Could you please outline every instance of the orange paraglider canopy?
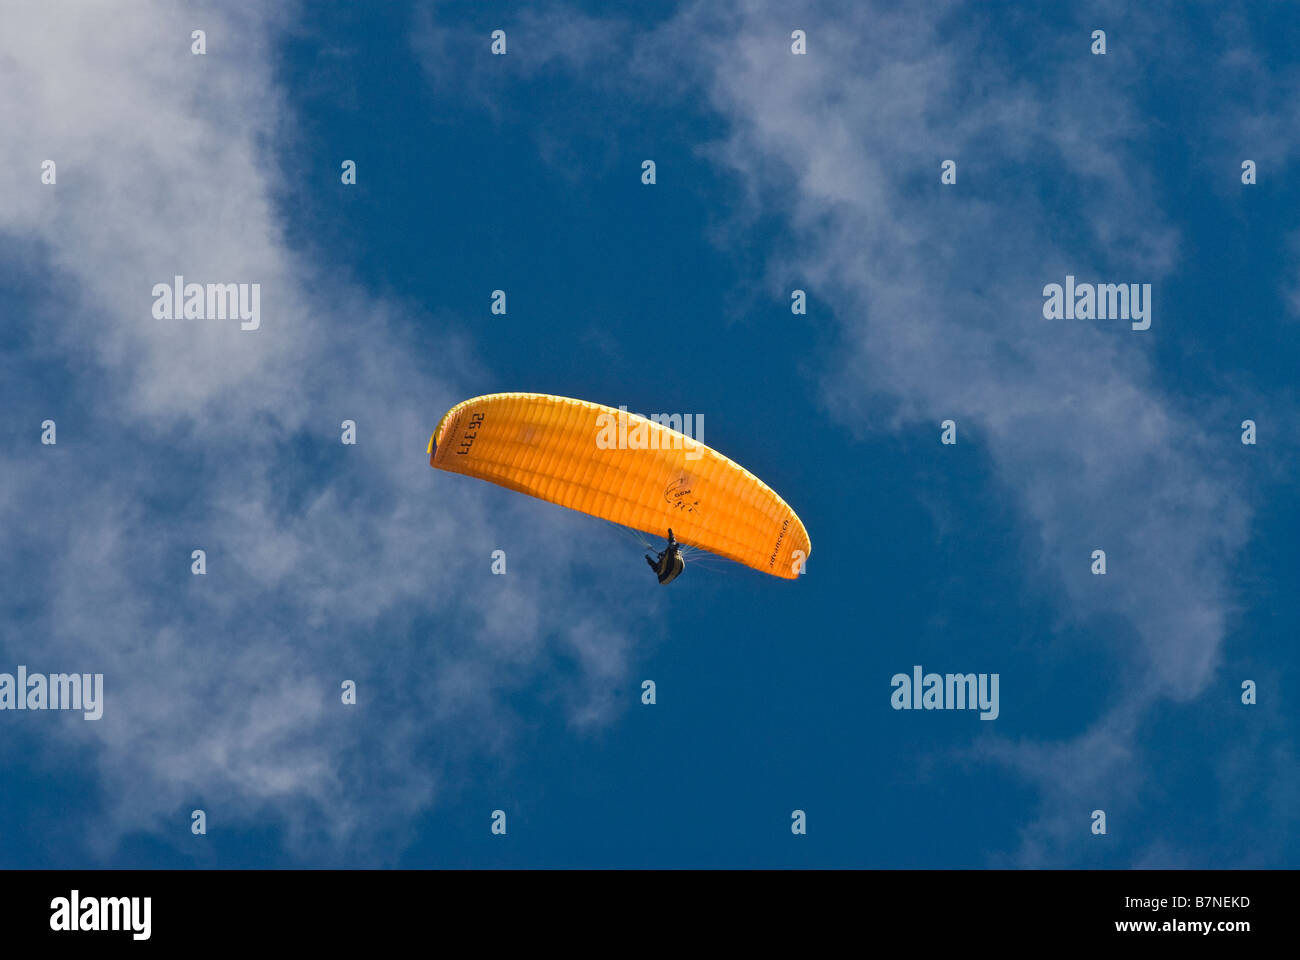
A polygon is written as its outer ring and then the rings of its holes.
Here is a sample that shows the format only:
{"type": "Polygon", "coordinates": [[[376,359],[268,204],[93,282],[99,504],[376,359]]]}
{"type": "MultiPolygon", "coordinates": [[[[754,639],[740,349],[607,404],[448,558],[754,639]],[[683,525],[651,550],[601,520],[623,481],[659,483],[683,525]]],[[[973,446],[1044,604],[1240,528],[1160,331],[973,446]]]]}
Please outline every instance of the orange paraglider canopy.
{"type": "Polygon", "coordinates": [[[671,526],[678,540],[778,577],[796,579],[810,552],[810,540],[800,519],[772,489],[735,462],[664,424],[600,404],[544,394],[504,393],[477,397],[457,404],[442,417],[429,442],[430,465],[436,468],[477,478],[663,538],[671,526]]]}

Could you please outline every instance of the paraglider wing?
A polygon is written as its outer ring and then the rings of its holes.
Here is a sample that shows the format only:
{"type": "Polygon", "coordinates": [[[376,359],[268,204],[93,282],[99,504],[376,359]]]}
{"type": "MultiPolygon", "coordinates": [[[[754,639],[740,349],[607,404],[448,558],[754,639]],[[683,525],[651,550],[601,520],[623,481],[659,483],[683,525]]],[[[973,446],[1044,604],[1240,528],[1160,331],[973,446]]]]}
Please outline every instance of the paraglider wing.
{"type": "Polygon", "coordinates": [[[781,578],[794,579],[810,551],[810,542],[801,520],[771,488],[728,458],[665,425],[605,405],[543,394],[503,393],[468,399],[449,410],[436,427],[428,447],[432,467],[473,477],[661,537],[672,526],[678,540],[781,578]]]}

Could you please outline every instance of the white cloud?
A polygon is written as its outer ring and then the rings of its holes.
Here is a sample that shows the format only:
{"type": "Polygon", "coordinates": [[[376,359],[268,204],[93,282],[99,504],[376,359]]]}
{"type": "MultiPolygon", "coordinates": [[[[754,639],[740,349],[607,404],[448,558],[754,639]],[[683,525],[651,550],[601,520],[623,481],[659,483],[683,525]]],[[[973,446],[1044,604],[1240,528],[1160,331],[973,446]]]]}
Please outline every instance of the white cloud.
{"type": "Polygon", "coordinates": [[[1086,41],[1049,39],[1030,85],[1016,78],[1008,37],[1026,43],[1025,27],[967,7],[956,28],[934,9],[846,3],[791,15],[782,3],[749,2],[724,13],[715,4],[697,3],[650,44],[690,63],[671,68],[698,76],[729,129],[708,152],[733,172],[754,205],[786,214],[792,233],[770,268],[782,277],[797,275],[833,308],[842,334],[841,360],[824,382],[825,405],[857,433],[904,429],[937,432],[941,419],[958,419],[964,443],[979,445],[1023,514],[1037,557],[1027,575],[1059,584],[1066,614],[1083,623],[1108,612],[1125,616],[1141,642],[1129,660],[1103,666],[1139,677],[1084,735],[1064,744],[999,743],[988,751],[1042,786],[1044,818],[1027,828],[1021,862],[1058,863],[1088,795],[1133,761],[1143,710],[1165,698],[1184,701],[1202,694],[1217,668],[1233,602],[1228,563],[1245,541],[1251,509],[1227,466],[1213,454],[1211,431],[1178,405],[1153,376],[1148,351],[1157,337],[1177,336],[1179,318],[1162,301],[1161,284],[1179,258],[1178,230],[1152,200],[1151,175],[1125,141],[1138,123],[1122,73],[1088,56],[1086,41]],[[1154,283],[1156,320],[1147,337],[1113,321],[1043,321],[1041,288],[1069,273],[1088,279],[1154,283]],[[1089,554],[1096,547],[1107,549],[1110,572],[1105,582],[1088,574],[1089,554]],[[791,56],[788,37],[794,25],[808,31],[808,55],[791,56]],[[958,161],[958,186],[939,187],[940,162],[958,161]]]}
{"type": "Polygon", "coordinates": [[[30,565],[9,568],[12,628],[0,645],[6,663],[105,673],[107,709],[98,723],[48,725],[54,755],[79,741],[92,747],[106,805],[103,821],[84,827],[106,863],[123,833],[151,829],[186,850],[190,809],[203,806],[214,827],[284,825],[294,855],[330,857],[347,848],[362,863],[399,854],[404,823],[432,801],[465,752],[508,750],[520,730],[504,695],[564,691],[575,730],[608,720],[617,708],[605,692],[627,665],[621,624],[605,617],[573,618],[586,599],[565,593],[570,578],[609,588],[612,573],[583,547],[589,520],[430,470],[423,447],[439,415],[465,393],[460,377],[477,373],[453,327],[432,347],[416,333],[421,322],[288,249],[283,236],[274,150],[291,128],[272,68],[278,15],[224,7],[185,11],[166,3],[119,5],[50,2],[7,10],[0,38],[0,236],[50,283],[51,300],[66,308],[33,334],[61,359],[71,377],[24,402],[65,407],[58,448],[14,446],[5,456],[0,502],[9,555],[30,565]],[[260,282],[263,326],[254,334],[220,321],[157,321],[151,315],[151,286],[178,274],[202,282],[260,282]],[[495,548],[547,558],[544,571],[516,561],[505,578],[488,575],[489,553],[495,548]],[[555,659],[574,646],[583,652],[579,678],[557,672],[555,659]],[[358,681],[360,704],[350,712],[338,704],[342,679],[358,681]],[[339,445],[339,422],[346,417],[358,422],[359,445],[339,445]],[[197,26],[207,31],[207,57],[191,56],[189,34],[197,26]],[[208,551],[208,576],[189,575],[189,552],[208,551]],[[44,159],[58,162],[58,186],[38,183],[44,159]]]}

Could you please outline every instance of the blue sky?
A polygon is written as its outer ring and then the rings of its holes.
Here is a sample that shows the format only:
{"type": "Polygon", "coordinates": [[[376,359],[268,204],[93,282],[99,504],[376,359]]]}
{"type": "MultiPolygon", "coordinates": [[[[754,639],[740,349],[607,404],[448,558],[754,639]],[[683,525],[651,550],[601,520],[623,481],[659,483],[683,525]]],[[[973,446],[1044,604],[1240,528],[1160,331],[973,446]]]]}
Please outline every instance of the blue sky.
{"type": "Polygon", "coordinates": [[[696,3],[667,4],[388,4],[352,9],[13,4],[0,37],[0,365],[5,427],[0,448],[0,670],[103,672],[105,716],[0,711],[0,866],[1004,867],[1296,867],[1297,745],[1296,344],[1297,21],[1266,5],[696,3]],[[562,394],[642,411],[703,414],[707,442],[763,478],[800,514],[814,543],[807,575],[790,584],[736,566],[693,567],[668,589],[654,584],[635,543],[606,523],[428,467],[424,445],[443,411],[464,397],[516,390],[562,394]],[[151,286],[178,273],[201,282],[260,282],[262,326],[152,318],[151,286]],[[1151,330],[1112,320],[1044,320],[1041,288],[1065,278],[1153,284],[1151,330]],[[1001,715],[890,709],[892,675],[934,670],[999,674],[1001,715]],[[342,419],[358,422],[358,445],[339,444],[342,419]],[[807,30],[808,55],[791,56],[791,30],[807,30]],[[338,703],[342,680],[359,684],[355,708],[338,703]],[[491,30],[507,31],[507,55],[489,55],[491,30]],[[208,551],[208,575],[189,574],[195,547],[208,551]],[[957,446],[938,442],[942,420],[958,422],[957,446]],[[808,291],[808,315],[790,314],[794,288],[808,291]],[[1107,550],[1107,576],[1088,573],[1095,548],[1107,550]],[[508,835],[489,833],[492,810],[507,811],[508,835]],[[58,444],[39,444],[42,420],[57,421],[58,444]],[[492,550],[507,551],[508,574],[489,574],[492,550]],[[191,810],[207,812],[208,835],[190,834],[191,810]],[[1239,442],[1245,418],[1258,421],[1258,445],[1239,442]],[[191,30],[206,30],[207,55],[190,54],[191,30]],[[808,835],[791,835],[792,810],[807,811],[808,835]],[[1094,29],[1107,31],[1107,55],[1088,53],[1094,29]],[[496,288],[508,292],[507,316],[488,312],[496,288]],[[1092,810],[1106,810],[1108,834],[1091,834],[1092,810]],[[357,162],[357,185],[340,184],[342,161],[357,162]],[[1258,704],[1240,703],[1241,681],[1258,684],[1258,704]],[[1244,159],[1257,161],[1259,183],[1241,184],[1244,159]]]}

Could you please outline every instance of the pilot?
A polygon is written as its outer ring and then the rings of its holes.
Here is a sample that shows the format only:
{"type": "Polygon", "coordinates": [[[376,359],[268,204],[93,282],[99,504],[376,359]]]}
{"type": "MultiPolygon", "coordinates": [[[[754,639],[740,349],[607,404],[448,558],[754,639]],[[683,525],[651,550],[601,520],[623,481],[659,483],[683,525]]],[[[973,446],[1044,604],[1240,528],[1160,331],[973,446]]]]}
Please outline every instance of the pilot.
{"type": "Polygon", "coordinates": [[[646,558],[647,562],[656,575],[661,585],[669,583],[680,575],[684,571],[685,560],[681,553],[680,546],[676,541],[672,530],[669,528],[669,536],[667,545],[665,550],[659,553],[657,561],[647,554],[646,558]]]}

